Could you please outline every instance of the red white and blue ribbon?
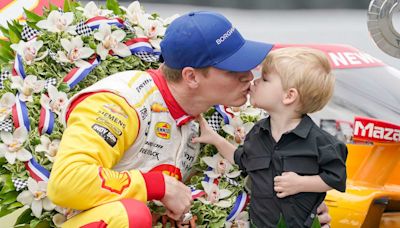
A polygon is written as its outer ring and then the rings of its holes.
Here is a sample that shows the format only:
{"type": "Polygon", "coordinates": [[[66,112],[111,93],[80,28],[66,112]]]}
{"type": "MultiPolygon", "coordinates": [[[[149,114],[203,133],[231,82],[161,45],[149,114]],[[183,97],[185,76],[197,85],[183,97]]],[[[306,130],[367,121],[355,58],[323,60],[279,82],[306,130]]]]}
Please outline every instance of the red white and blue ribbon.
{"type": "Polygon", "coordinates": [[[32,158],[27,162],[25,162],[25,165],[26,169],[29,173],[32,178],[39,182],[39,181],[43,181],[48,182],[50,174],[50,172],[38,163],[36,161],[34,158],[32,158]]]}
{"type": "MultiPolygon", "coordinates": [[[[203,180],[204,181],[208,183],[212,183],[218,185],[219,182],[218,178],[212,178],[208,177],[205,173],[205,176],[203,180]]],[[[213,171],[213,168],[211,167],[209,167],[205,170],[208,171],[213,171]]]]}
{"type": "Polygon", "coordinates": [[[158,52],[154,52],[153,48],[149,42],[149,39],[147,38],[141,37],[143,38],[134,38],[125,42],[125,43],[129,48],[132,54],[135,54],[141,52],[145,52],[151,54],[155,54],[158,52]]]}
{"type": "Polygon", "coordinates": [[[26,76],[26,75],[23,64],[23,60],[21,56],[22,55],[16,54],[15,59],[14,66],[12,72],[14,76],[20,76],[24,79],[26,76]]]}
{"type": "Polygon", "coordinates": [[[47,107],[42,106],[41,108],[39,122],[38,126],[39,132],[40,135],[45,133],[50,134],[52,133],[55,121],[54,114],[51,110],[47,107]]]}
{"type": "Polygon", "coordinates": [[[227,107],[226,107],[222,105],[216,105],[214,106],[217,112],[223,117],[224,121],[225,124],[229,124],[231,119],[233,118],[233,114],[227,111],[227,107]]]}
{"type": "Polygon", "coordinates": [[[196,189],[193,187],[189,187],[191,188],[191,192],[192,198],[193,200],[198,198],[206,194],[205,191],[196,189]]]}
{"type": "Polygon", "coordinates": [[[244,191],[237,196],[234,206],[232,210],[229,214],[226,220],[230,222],[231,222],[238,216],[240,212],[244,210],[244,209],[247,205],[249,201],[249,198],[246,192],[244,191]]]}
{"type": "Polygon", "coordinates": [[[87,76],[100,62],[100,60],[99,58],[96,58],[89,60],[90,66],[77,68],[72,69],[68,74],[64,77],[63,82],[67,83],[70,88],[74,88],[73,87],[87,76]]]}
{"type": "Polygon", "coordinates": [[[111,19],[103,16],[96,16],[86,21],[85,24],[91,28],[91,30],[94,30],[99,28],[100,24],[105,23],[106,23],[111,26],[112,25],[114,25],[120,28],[124,28],[125,27],[124,22],[123,20],[119,18],[115,18],[111,19]]]}
{"type": "Polygon", "coordinates": [[[19,94],[17,94],[16,99],[16,101],[13,107],[12,108],[12,116],[15,128],[18,128],[24,126],[29,132],[30,130],[30,123],[28,114],[28,110],[25,103],[19,99],[19,94]]]}

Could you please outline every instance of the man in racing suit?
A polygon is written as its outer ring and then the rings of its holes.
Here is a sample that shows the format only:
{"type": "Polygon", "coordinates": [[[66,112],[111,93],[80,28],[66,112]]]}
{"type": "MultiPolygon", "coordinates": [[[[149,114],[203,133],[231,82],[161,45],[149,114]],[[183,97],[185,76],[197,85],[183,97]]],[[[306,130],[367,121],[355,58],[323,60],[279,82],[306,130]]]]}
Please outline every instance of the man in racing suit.
{"type": "Polygon", "coordinates": [[[165,62],[158,70],[121,72],[110,76],[85,89],[71,98],[63,116],[67,127],[63,135],[48,185],[48,195],[53,202],[60,206],[84,211],[65,222],[63,227],[152,227],[151,215],[144,202],[152,200],[160,200],[167,208],[167,215],[178,221],[191,208],[191,191],[181,181],[188,177],[190,169],[198,154],[199,146],[190,142],[198,132],[198,126],[192,119],[216,104],[231,106],[239,106],[245,103],[253,75],[249,71],[262,62],[272,46],[267,44],[244,40],[240,34],[224,16],[211,12],[194,12],[182,16],[173,21],[168,28],[161,46],[162,55],[165,62]]]}

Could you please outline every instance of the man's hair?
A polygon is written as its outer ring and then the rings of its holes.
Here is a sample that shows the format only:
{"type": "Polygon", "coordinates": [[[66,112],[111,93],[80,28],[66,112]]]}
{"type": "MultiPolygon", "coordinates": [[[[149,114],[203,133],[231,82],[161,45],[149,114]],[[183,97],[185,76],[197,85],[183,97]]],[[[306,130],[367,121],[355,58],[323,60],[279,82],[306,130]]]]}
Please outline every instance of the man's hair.
{"type": "Polygon", "coordinates": [[[331,71],[331,67],[328,59],[323,52],[312,48],[288,47],[290,48],[282,48],[270,52],[262,64],[263,74],[268,74],[275,71],[281,78],[282,86],[285,91],[291,88],[294,88],[298,90],[300,101],[300,109],[296,110],[301,114],[312,113],[320,110],[329,102],[334,90],[335,78],[331,71]]]}
{"type": "MultiPolygon", "coordinates": [[[[166,80],[170,82],[180,82],[182,79],[182,69],[175,69],[171,68],[164,64],[163,64],[161,68],[162,71],[166,80]]],[[[196,68],[196,70],[202,72],[203,75],[206,76],[208,75],[209,67],[204,67],[206,68],[196,68]]]]}

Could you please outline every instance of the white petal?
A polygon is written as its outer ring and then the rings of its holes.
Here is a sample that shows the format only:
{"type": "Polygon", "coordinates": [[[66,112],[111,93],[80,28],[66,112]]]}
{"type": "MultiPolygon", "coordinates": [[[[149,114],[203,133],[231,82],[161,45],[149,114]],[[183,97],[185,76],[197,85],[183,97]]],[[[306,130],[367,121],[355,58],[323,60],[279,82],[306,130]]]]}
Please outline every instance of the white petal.
{"type": "Polygon", "coordinates": [[[234,136],[234,132],[235,130],[233,126],[231,125],[226,125],[222,126],[222,129],[228,134],[232,136],[234,136]]]}
{"type": "Polygon", "coordinates": [[[59,95],[57,88],[55,86],[51,85],[49,85],[48,88],[48,93],[51,100],[56,100],[58,97],[58,93],[59,95]]]}
{"type": "Polygon", "coordinates": [[[224,226],[225,224],[225,228],[231,228],[232,226],[232,222],[227,222],[229,221],[225,222],[224,226]]]}
{"type": "Polygon", "coordinates": [[[100,55],[101,59],[104,60],[105,60],[108,54],[109,50],[105,49],[103,45],[101,43],[97,45],[97,54],[100,55]]]}
{"type": "Polygon", "coordinates": [[[63,223],[67,220],[65,216],[61,214],[57,213],[59,214],[54,215],[52,219],[53,223],[57,226],[55,227],[61,227],[63,223]]]}
{"type": "Polygon", "coordinates": [[[63,12],[62,17],[66,19],[66,24],[69,25],[73,22],[73,16],[74,16],[72,12],[66,12],[68,13],[64,13],[63,12]]]}
{"type": "Polygon", "coordinates": [[[3,131],[1,131],[0,134],[1,139],[4,143],[8,145],[12,143],[13,143],[13,135],[11,133],[3,131]]]}
{"type": "Polygon", "coordinates": [[[111,26],[106,23],[102,23],[102,25],[101,23],[99,27],[99,31],[102,35],[103,33],[103,38],[108,36],[111,35],[111,26]]]}
{"type": "Polygon", "coordinates": [[[210,202],[205,199],[206,198],[200,197],[196,199],[200,200],[199,201],[206,205],[210,204],[210,202]]]}
{"type": "Polygon", "coordinates": [[[4,157],[5,154],[8,150],[7,146],[4,144],[0,143],[0,157],[4,157]]]}
{"type": "Polygon", "coordinates": [[[210,183],[203,181],[201,183],[205,192],[208,194],[210,193],[214,184],[212,183],[210,183]]]}
{"type": "Polygon", "coordinates": [[[33,196],[31,192],[26,190],[24,191],[17,196],[17,201],[18,201],[25,205],[29,205],[31,204],[33,200],[33,196]]]}
{"type": "Polygon", "coordinates": [[[11,77],[11,79],[12,83],[11,88],[21,89],[23,86],[23,84],[24,80],[20,77],[11,77]]]}
{"type": "Polygon", "coordinates": [[[14,94],[9,92],[8,92],[4,94],[3,95],[0,100],[0,107],[5,107],[10,108],[15,104],[16,98],[14,94]]]}
{"type": "Polygon", "coordinates": [[[6,151],[4,155],[4,156],[8,162],[9,163],[11,164],[15,164],[16,157],[16,153],[12,152],[11,153],[6,151]]]}
{"type": "Polygon", "coordinates": [[[120,30],[116,30],[112,32],[112,36],[117,40],[115,41],[121,42],[124,38],[126,35],[126,33],[124,31],[120,30]]]}
{"type": "Polygon", "coordinates": [[[39,51],[39,50],[43,45],[43,41],[41,40],[37,41],[34,41],[32,44],[32,46],[37,50],[35,51],[39,51]]]}
{"type": "Polygon", "coordinates": [[[60,40],[60,42],[62,46],[67,52],[71,51],[74,47],[72,43],[72,41],[71,43],[68,39],[64,39],[64,38],[60,40]]]}
{"type": "Polygon", "coordinates": [[[25,149],[24,148],[20,150],[21,151],[16,152],[16,158],[21,161],[29,161],[32,157],[31,153],[25,149]]]}
{"type": "Polygon", "coordinates": [[[63,51],[59,51],[57,52],[58,58],[58,60],[62,62],[70,62],[70,61],[67,57],[65,53],[63,51]]]}
{"type": "Polygon", "coordinates": [[[48,152],[48,150],[49,152],[48,147],[45,146],[41,144],[39,146],[38,144],[35,148],[35,151],[38,152],[48,152]]]}
{"type": "Polygon", "coordinates": [[[77,37],[72,38],[71,42],[74,48],[82,48],[83,46],[83,42],[80,36],[75,36],[77,37]]]}
{"type": "Polygon", "coordinates": [[[99,32],[94,33],[94,37],[96,40],[103,41],[105,37],[105,36],[102,32],[98,31],[99,32]]]}
{"type": "Polygon", "coordinates": [[[90,63],[86,61],[79,59],[81,60],[76,60],[75,63],[76,66],[80,68],[83,67],[89,67],[90,65],[90,63]]]}
{"type": "Polygon", "coordinates": [[[213,171],[205,171],[204,174],[208,176],[210,178],[217,178],[221,176],[220,174],[216,173],[213,171]]]}
{"type": "Polygon", "coordinates": [[[31,209],[33,214],[38,218],[40,218],[42,211],[42,201],[40,200],[34,200],[33,202],[32,200],[31,209]]]}
{"type": "Polygon", "coordinates": [[[161,49],[160,46],[161,39],[153,39],[149,40],[149,41],[154,48],[154,49],[159,50],[161,49]]]}
{"type": "Polygon", "coordinates": [[[112,49],[114,52],[116,54],[121,57],[126,57],[131,55],[131,53],[130,49],[126,45],[122,43],[118,43],[117,47],[112,49]]]}
{"type": "Polygon", "coordinates": [[[231,195],[233,193],[229,190],[225,189],[220,189],[219,196],[220,200],[221,199],[225,198],[231,195]]]}
{"type": "Polygon", "coordinates": [[[27,183],[28,183],[28,187],[29,191],[33,193],[40,190],[39,187],[38,183],[33,179],[34,178],[29,177],[27,183]]]}
{"type": "Polygon", "coordinates": [[[46,20],[42,20],[40,21],[35,25],[38,27],[43,29],[47,29],[48,27],[48,21],[46,20]]]}
{"type": "Polygon", "coordinates": [[[45,198],[42,200],[43,204],[43,208],[48,211],[54,210],[53,209],[57,206],[53,204],[48,198],[47,196],[46,198],[45,198]]]}
{"type": "Polygon", "coordinates": [[[214,203],[214,205],[224,208],[230,207],[232,205],[230,201],[224,200],[222,201],[220,201],[216,203],[214,203]]]}
{"type": "Polygon", "coordinates": [[[240,175],[241,171],[233,171],[235,172],[226,173],[226,176],[230,178],[235,178],[240,175]]]}
{"type": "Polygon", "coordinates": [[[13,136],[13,138],[17,140],[21,143],[25,142],[28,138],[28,132],[26,128],[22,126],[18,128],[14,131],[13,136]]]}
{"type": "MultiPolygon", "coordinates": [[[[51,106],[49,106],[51,99],[47,96],[43,94],[41,95],[40,104],[44,107],[48,108],[51,106]]],[[[49,86],[51,86],[50,84],[49,86]]]]}
{"type": "Polygon", "coordinates": [[[217,164],[218,160],[214,157],[203,157],[202,159],[208,166],[214,168],[214,170],[217,166],[217,164]]]}
{"type": "Polygon", "coordinates": [[[79,49],[80,53],[80,58],[87,58],[91,56],[94,52],[95,51],[90,48],[84,47],[79,49]]]}
{"type": "Polygon", "coordinates": [[[37,93],[43,90],[45,86],[46,82],[45,80],[39,80],[35,82],[34,85],[34,92],[37,93]]]}

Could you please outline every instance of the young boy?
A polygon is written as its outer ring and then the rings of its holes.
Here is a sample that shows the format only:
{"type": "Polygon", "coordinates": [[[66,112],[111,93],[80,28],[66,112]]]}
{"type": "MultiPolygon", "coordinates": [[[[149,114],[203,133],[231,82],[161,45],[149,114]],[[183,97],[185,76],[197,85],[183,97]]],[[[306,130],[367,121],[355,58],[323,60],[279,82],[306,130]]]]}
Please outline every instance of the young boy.
{"type": "Polygon", "coordinates": [[[262,65],[262,77],[256,80],[251,88],[250,97],[251,104],[268,112],[269,116],[259,121],[247,135],[244,144],[237,149],[209,127],[204,119],[200,117],[201,136],[192,140],[196,142],[208,143],[215,145],[220,153],[228,160],[235,163],[251,177],[251,195],[250,214],[251,222],[257,227],[276,227],[281,216],[285,221],[287,227],[310,227],[316,215],[318,205],[324,200],[327,191],[333,188],[344,192],[346,185],[346,170],[345,163],[347,155],[347,149],[345,145],[334,137],[319,128],[307,114],[315,112],[323,108],[332,96],[335,78],[332,74],[329,62],[325,55],[320,51],[308,48],[282,48],[271,52],[264,61],[262,65]]]}

